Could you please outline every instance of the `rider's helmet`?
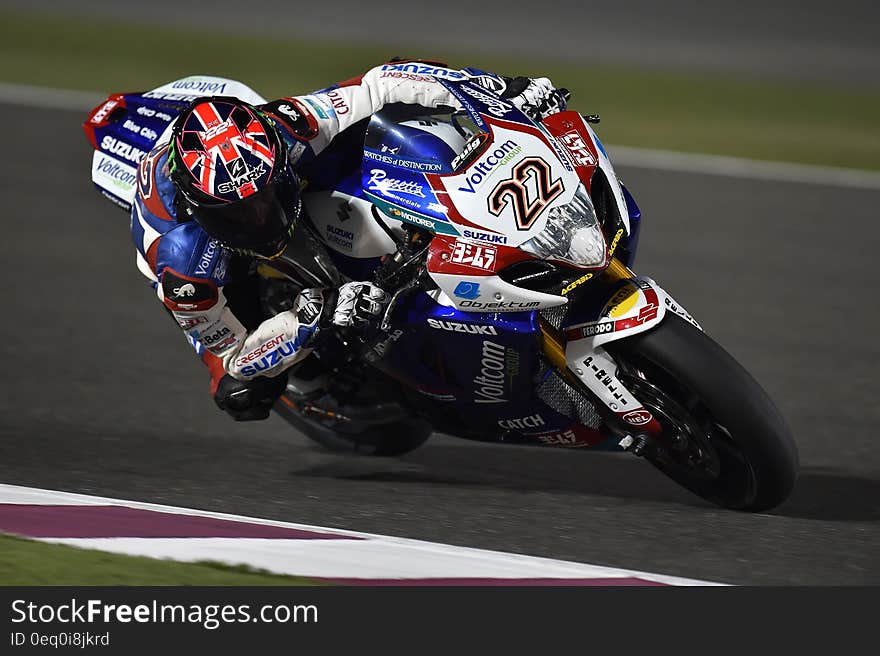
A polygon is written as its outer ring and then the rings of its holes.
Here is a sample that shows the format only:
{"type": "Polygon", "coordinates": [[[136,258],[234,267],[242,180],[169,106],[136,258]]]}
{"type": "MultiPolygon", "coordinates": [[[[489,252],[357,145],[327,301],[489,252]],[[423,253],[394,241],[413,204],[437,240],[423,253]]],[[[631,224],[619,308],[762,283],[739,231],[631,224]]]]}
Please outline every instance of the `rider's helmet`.
{"type": "Polygon", "coordinates": [[[235,251],[267,258],[279,256],[288,243],[301,210],[299,182],[289,163],[285,143],[271,118],[252,105],[234,97],[204,97],[195,99],[180,115],[173,130],[169,158],[171,178],[183,198],[185,210],[209,235],[235,251]]]}

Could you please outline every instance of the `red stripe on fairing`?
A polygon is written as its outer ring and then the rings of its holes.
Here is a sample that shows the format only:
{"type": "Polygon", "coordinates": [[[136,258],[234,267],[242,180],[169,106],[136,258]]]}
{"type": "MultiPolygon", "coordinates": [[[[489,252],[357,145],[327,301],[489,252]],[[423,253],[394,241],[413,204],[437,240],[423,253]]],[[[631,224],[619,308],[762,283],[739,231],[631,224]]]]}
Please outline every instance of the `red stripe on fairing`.
{"type": "Polygon", "coordinates": [[[172,513],[110,505],[56,505],[0,504],[0,531],[31,537],[46,538],[102,538],[125,537],[152,538],[203,538],[207,537],[230,538],[363,540],[358,537],[201,516],[172,513]]]}
{"type": "MultiPolygon", "coordinates": [[[[602,317],[596,321],[576,325],[565,329],[565,336],[567,341],[574,341],[585,338],[582,332],[582,328],[600,323],[615,323],[612,332],[617,332],[640,326],[657,319],[660,309],[660,305],[658,296],[653,288],[640,288],[645,296],[647,304],[641,307],[637,316],[615,321],[606,317],[602,317]]],[[[608,334],[607,332],[597,334],[608,334]]]]}
{"type": "Polygon", "coordinates": [[[427,262],[427,270],[432,273],[451,274],[473,276],[485,276],[492,275],[517,262],[529,259],[538,259],[518,248],[493,244],[446,235],[435,234],[429,248],[427,262]],[[492,267],[488,269],[462,263],[454,263],[451,259],[456,243],[460,240],[485,248],[493,248],[496,252],[495,260],[492,267]]]}
{"type": "Polygon", "coordinates": [[[641,307],[637,316],[615,321],[615,332],[620,331],[639,326],[654,320],[658,317],[660,308],[659,299],[656,293],[652,288],[641,289],[648,303],[641,307]]]}
{"type": "Polygon", "coordinates": [[[632,587],[637,586],[668,586],[668,584],[635,577],[579,578],[480,578],[476,577],[444,578],[405,578],[383,579],[310,577],[310,579],[327,583],[347,586],[408,587],[485,586],[497,586],[514,587],[518,586],[537,587],[577,587],[610,586],[632,587]]]}

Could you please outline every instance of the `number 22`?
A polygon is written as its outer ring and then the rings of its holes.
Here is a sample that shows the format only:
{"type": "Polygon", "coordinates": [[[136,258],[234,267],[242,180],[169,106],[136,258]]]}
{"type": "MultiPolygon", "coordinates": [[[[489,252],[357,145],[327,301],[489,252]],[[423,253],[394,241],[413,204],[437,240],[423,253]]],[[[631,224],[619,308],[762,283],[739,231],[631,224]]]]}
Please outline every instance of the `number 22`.
{"type": "Polygon", "coordinates": [[[502,181],[493,189],[488,198],[489,212],[498,217],[507,205],[512,205],[518,230],[528,230],[548,204],[563,192],[563,185],[561,179],[551,182],[551,169],[543,159],[532,157],[519,162],[513,169],[512,177],[502,181]],[[530,199],[526,183],[531,176],[535,178],[538,197],[530,199]]]}

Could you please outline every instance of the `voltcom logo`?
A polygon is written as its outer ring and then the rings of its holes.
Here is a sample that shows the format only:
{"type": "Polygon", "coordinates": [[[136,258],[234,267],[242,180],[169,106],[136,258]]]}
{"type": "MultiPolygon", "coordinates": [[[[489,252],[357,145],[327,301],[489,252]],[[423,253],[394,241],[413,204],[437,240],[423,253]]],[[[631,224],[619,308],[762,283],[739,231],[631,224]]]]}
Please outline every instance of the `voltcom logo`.
{"type": "Polygon", "coordinates": [[[217,81],[193,79],[184,79],[174,82],[171,86],[171,88],[195,91],[205,95],[219,95],[223,94],[226,88],[226,83],[217,81]]]}
{"type": "Polygon", "coordinates": [[[207,275],[210,266],[219,244],[216,240],[211,239],[208,242],[200,258],[199,264],[196,270],[196,275],[207,275]]]}
{"type": "Polygon", "coordinates": [[[119,182],[125,188],[133,187],[137,181],[136,174],[129,170],[127,166],[121,164],[112,158],[102,156],[96,165],[96,170],[115,181],[119,182]]]}
{"type": "Polygon", "coordinates": [[[505,347],[487,340],[482,343],[481,372],[472,380],[477,387],[475,403],[502,403],[507,402],[505,395],[506,366],[505,361],[505,347]]]}
{"type": "Polygon", "coordinates": [[[469,193],[476,193],[476,188],[497,168],[511,161],[522,151],[522,147],[510,139],[497,146],[482,160],[471,166],[465,179],[466,186],[460,186],[457,190],[469,193]]]}

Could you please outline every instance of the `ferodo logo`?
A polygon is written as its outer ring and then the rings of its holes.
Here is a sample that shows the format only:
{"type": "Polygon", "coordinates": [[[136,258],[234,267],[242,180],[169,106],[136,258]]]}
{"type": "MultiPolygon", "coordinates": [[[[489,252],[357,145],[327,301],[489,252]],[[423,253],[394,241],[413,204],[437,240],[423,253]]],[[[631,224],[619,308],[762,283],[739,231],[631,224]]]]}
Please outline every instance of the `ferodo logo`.
{"type": "Polygon", "coordinates": [[[581,337],[589,337],[614,332],[615,328],[615,322],[611,321],[607,321],[603,322],[599,322],[585,325],[578,329],[581,337]]]}
{"type": "Polygon", "coordinates": [[[632,425],[639,426],[644,425],[650,422],[653,416],[646,410],[641,409],[639,410],[635,410],[628,412],[622,416],[623,420],[632,425]]]}

